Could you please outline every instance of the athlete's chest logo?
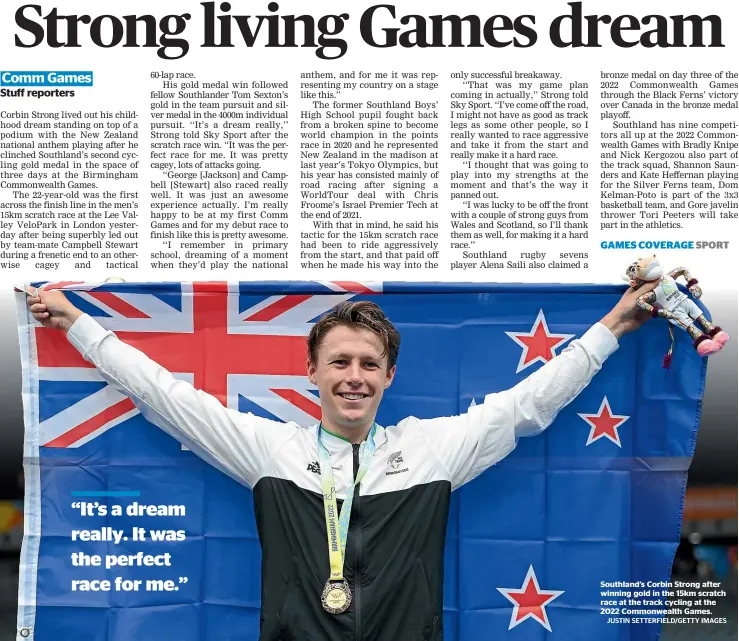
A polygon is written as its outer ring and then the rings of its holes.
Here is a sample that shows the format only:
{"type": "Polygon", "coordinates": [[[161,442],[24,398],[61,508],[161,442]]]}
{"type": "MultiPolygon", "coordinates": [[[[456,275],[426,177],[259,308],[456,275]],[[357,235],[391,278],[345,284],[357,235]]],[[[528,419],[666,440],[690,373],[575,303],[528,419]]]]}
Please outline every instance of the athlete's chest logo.
{"type": "Polygon", "coordinates": [[[386,475],[390,475],[408,472],[410,468],[403,467],[404,461],[402,455],[402,451],[398,451],[393,453],[389,456],[387,460],[387,464],[390,469],[386,471],[386,475]]]}

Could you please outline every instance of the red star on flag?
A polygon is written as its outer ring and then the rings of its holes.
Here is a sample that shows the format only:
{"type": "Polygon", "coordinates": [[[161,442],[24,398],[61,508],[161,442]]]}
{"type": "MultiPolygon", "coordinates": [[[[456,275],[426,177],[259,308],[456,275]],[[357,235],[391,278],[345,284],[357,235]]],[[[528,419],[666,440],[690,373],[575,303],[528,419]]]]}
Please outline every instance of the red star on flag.
{"type": "Polygon", "coordinates": [[[607,438],[619,447],[622,446],[617,429],[630,417],[626,415],[614,415],[611,409],[607,397],[604,396],[597,414],[593,415],[578,412],[578,416],[588,423],[591,427],[586,446],[603,437],[607,438]]]}
{"type": "Polygon", "coordinates": [[[508,630],[510,630],[529,618],[533,618],[547,630],[552,631],[548,618],[545,606],[565,592],[564,591],[550,590],[544,590],[540,589],[536,575],[532,566],[530,565],[521,589],[511,588],[497,588],[514,606],[508,630]]]}
{"type": "Polygon", "coordinates": [[[504,332],[523,349],[516,371],[516,374],[538,362],[546,363],[557,355],[555,350],[574,336],[574,334],[555,334],[550,332],[542,309],[540,309],[530,333],[510,332],[504,332]]]}

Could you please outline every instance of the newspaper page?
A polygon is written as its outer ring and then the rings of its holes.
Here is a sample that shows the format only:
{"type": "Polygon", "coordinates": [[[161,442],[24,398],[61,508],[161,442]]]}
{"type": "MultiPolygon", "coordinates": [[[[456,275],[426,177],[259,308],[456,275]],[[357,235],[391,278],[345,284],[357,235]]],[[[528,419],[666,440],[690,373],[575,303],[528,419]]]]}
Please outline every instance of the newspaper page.
{"type": "MultiPolygon", "coordinates": [[[[437,283],[439,292],[466,292],[461,284],[525,284],[530,295],[576,295],[580,286],[602,286],[609,295],[660,265],[665,279],[647,305],[663,343],[647,355],[633,353],[635,368],[651,367],[677,341],[672,368],[692,359],[707,378],[695,400],[702,421],[688,485],[671,576],[658,586],[619,586],[603,581],[594,615],[612,638],[736,638],[737,267],[735,238],[739,219],[739,68],[736,2],[511,2],[403,3],[129,1],[22,4],[11,0],[0,7],[0,262],[7,371],[3,373],[3,405],[12,417],[0,433],[7,498],[17,498],[24,432],[14,292],[45,283],[79,292],[108,280],[113,287],[86,301],[109,316],[128,313],[131,304],[104,293],[120,283],[242,282],[318,282],[330,292],[377,292],[378,282],[437,283]],[[661,614],[648,605],[657,598],[671,602],[661,614]],[[676,322],[659,319],[661,306],[676,322]]],[[[577,636],[555,603],[526,616],[491,577],[506,634],[577,636]]],[[[59,595],[28,594],[34,608],[21,605],[16,626],[15,583],[0,583],[9,610],[7,638],[34,638],[34,609],[59,595]]],[[[482,605],[445,636],[467,640],[483,638],[482,605]]],[[[524,571],[511,588],[549,590],[544,559],[533,578],[524,571]]],[[[559,336],[535,313],[524,336],[559,336]]],[[[70,598],[54,603],[78,607],[85,600],[62,583],[70,598]]],[[[62,571],[62,565],[39,565],[37,573],[62,571]]],[[[224,618],[223,639],[238,634],[224,618]]],[[[99,590],[86,595],[91,605],[101,603],[99,590]]],[[[18,525],[18,502],[6,508],[18,525]]],[[[26,504],[26,540],[33,529],[26,504]]],[[[17,532],[8,546],[17,556],[17,532]]]]}

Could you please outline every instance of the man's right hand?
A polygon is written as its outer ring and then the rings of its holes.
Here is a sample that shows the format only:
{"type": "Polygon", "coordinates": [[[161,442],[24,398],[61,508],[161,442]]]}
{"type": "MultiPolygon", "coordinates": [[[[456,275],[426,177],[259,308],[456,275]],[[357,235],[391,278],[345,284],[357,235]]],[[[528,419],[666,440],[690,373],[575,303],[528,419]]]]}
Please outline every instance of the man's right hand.
{"type": "Polygon", "coordinates": [[[44,290],[28,287],[26,291],[27,295],[27,303],[32,314],[44,327],[68,331],[82,312],[73,305],[61,291],[44,290]]]}

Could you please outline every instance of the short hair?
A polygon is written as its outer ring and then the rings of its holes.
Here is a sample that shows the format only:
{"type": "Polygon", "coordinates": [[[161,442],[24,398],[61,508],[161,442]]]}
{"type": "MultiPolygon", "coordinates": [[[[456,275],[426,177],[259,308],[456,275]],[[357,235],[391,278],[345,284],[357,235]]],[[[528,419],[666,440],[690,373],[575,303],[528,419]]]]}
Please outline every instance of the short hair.
{"type": "Polygon", "coordinates": [[[378,305],[369,301],[344,301],[336,306],[323,316],[319,320],[312,328],[307,340],[309,357],[312,363],[316,363],[318,350],[327,333],[336,326],[345,326],[355,330],[362,329],[367,329],[380,337],[384,346],[383,356],[387,356],[389,370],[396,364],[400,345],[400,334],[378,305]]]}

